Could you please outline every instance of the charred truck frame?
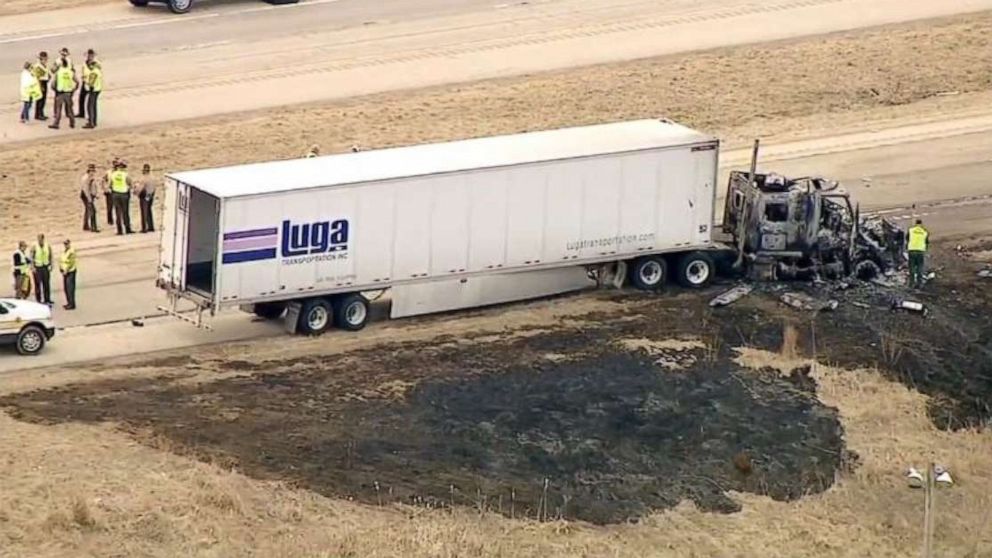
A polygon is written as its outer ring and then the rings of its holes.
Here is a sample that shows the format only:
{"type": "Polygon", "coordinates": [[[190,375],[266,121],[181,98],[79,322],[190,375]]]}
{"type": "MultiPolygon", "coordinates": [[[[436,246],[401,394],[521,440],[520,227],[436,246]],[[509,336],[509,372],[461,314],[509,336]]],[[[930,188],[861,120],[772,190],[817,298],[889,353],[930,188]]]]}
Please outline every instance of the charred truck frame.
{"type": "Polygon", "coordinates": [[[730,173],[723,223],[724,232],[731,235],[737,252],[737,267],[744,266],[751,278],[763,280],[814,278],[836,279],[853,275],[866,280],[899,266],[903,259],[904,233],[895,224],[880,218],[862,218],[857,204],[853,204],[849,193],[842,189],[837,182],[817,177],[788,178],[772,173],[762,174],[755,172],[758,145],[756,141],[750,172],[734,171],[730,173]]]}

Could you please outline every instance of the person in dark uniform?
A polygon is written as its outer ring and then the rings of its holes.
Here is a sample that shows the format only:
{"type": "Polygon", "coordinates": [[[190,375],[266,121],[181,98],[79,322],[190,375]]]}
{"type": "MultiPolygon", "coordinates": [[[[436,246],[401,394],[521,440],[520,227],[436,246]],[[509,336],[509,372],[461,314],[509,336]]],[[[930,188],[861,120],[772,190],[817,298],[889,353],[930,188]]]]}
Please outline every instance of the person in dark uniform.
{"type": "Polygon", "coordinates": [[[150,174],[150,164],[143,164],[142,173],[139,183],[138,195],[141,220],[141,233],[154,232],[155,228],[154,226],[153,209],[154,200],[157,189],[157,179],[150,174]]]}

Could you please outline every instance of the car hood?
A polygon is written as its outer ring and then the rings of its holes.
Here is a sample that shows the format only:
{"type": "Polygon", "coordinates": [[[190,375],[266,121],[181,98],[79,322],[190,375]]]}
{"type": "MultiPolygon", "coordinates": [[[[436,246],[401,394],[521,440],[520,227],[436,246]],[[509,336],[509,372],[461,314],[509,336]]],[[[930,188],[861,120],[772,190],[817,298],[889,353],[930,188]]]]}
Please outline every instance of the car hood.
{"type": "Polygon", "coordinates": [[[8,301],[16,307],[12,314],[26,320],[46,320],[51,319],[52,311],[49,306],[35,302],[22,300],[16,301],[8,301]]]}

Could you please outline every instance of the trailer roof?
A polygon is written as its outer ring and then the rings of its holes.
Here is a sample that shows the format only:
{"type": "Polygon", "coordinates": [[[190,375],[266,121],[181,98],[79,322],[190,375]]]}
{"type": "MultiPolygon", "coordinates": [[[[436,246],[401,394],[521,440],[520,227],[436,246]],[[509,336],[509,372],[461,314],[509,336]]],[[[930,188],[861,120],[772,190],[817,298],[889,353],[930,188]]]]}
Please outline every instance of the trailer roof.
{"type": "Polygon", "coordinates": [[[261,163],[174,173],[170,177],[219,198],[229,198],[311,188],[336,186],[575,158],[697,144],[716,141],[713,137],[666,120],[640,120],[633,121],[412,146],[261,163]]]}

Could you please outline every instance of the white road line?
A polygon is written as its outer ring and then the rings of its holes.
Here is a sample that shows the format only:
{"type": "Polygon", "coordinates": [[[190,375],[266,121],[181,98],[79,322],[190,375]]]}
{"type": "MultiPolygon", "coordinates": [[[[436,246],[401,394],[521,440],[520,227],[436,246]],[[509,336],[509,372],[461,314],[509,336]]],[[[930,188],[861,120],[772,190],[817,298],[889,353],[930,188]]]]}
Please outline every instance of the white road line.
{"type": "Polygon", "coordinates": [[[236,11],[210,12],[201,14],[176,16],[159,19],[127,23],[106,27],[98,26],[72,29],[72,30],[0,39],[0,44],[6,44],[82,34],[97,31],[108,31],[187,22],[226,16],[234,16],[251,13],[261,12],[279,9],[300,8],[339,2],[342,0],[308,0],[297,4],[273,5],[245,9],[236,11]]]}

